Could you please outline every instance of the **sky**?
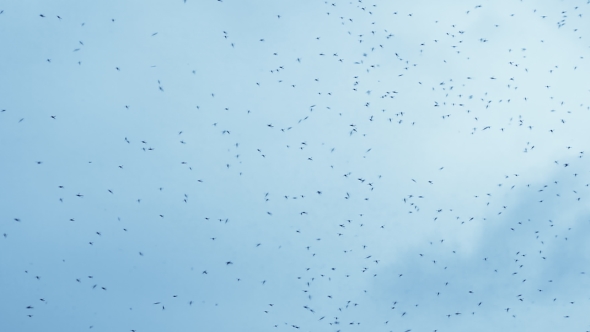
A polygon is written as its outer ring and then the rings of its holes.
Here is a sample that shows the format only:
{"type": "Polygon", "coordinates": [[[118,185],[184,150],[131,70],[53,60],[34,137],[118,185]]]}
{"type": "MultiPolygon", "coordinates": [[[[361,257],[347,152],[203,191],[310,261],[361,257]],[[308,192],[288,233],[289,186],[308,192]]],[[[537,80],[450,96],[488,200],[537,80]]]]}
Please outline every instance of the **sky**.
{"type": "Polygon", "coordinates": [[[0,280],[0,331],[400,331],[590,331],[590,195],[589,153],[590,94],[590,4],[586,1],[479,0],[437,1],[184,0],[164,1],[24,1],[0,2],[0,280]]]}

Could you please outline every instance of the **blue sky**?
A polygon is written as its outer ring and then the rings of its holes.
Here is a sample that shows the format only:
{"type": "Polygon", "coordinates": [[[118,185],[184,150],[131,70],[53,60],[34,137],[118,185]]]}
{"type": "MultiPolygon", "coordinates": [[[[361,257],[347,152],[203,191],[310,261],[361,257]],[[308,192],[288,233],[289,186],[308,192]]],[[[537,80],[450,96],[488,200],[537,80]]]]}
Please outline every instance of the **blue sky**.
{"type": "Polygon", "coordinates": [[[588,4],[584,1],[290,1],[170,1],[19,1],[0,4],[0,134],[0,233],[1,331],[296,331],[590,331],[590,278],[588,149],[590,70],[588,4]]]}

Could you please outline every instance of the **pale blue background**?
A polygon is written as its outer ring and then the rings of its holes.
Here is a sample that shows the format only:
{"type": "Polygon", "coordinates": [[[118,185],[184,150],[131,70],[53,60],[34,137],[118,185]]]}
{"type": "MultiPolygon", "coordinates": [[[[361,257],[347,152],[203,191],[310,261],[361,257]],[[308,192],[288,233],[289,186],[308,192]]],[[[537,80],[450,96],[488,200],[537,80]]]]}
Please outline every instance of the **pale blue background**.
{"type": "Polygon", "coordinates": [[[235,0],[85,1],[3,1],[0,7],[0,199],[0,331],[326,331],[590,331],[590,249],[589,186],[590,8],[586,1],[239,1],[235,0]]]}

